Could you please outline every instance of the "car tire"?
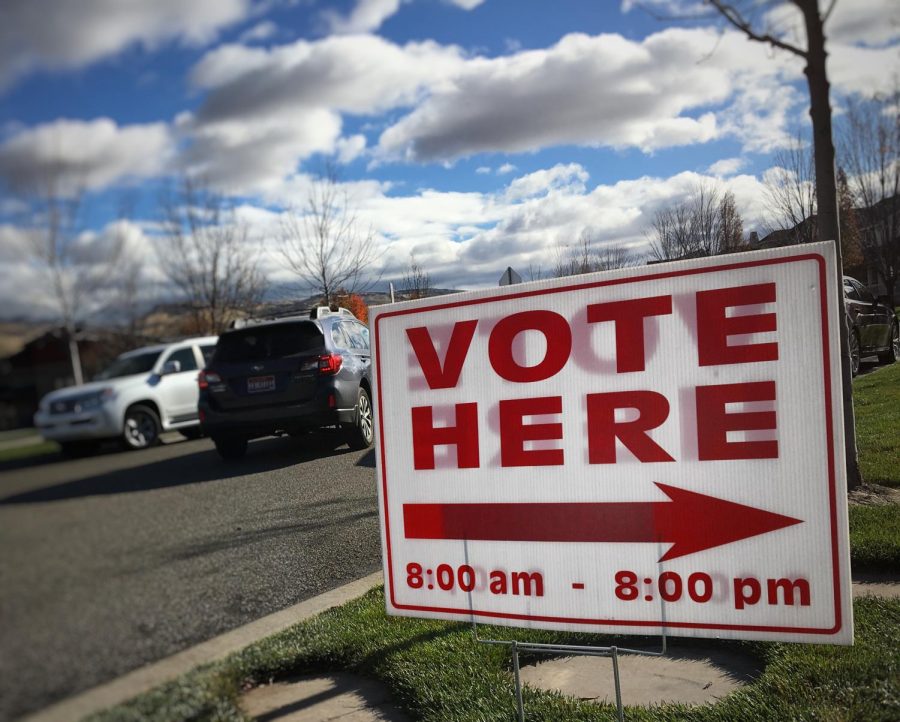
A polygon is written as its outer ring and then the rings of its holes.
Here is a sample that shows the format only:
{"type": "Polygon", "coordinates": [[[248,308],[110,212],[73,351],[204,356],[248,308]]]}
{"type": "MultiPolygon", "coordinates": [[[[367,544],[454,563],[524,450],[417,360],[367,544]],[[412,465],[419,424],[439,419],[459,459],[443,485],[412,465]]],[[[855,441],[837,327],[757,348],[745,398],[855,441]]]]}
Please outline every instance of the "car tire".
{"type": "Polygon", "coordinates": [[[883,364],[888,364],[893,363],[900,358],[900,326],[897,322],[893,322],[891,329],[890,344],[886,351],[878,354],[879,361],[883,364]]]}
{"type": "Polygon", "coordinates": [[[71,458],[84,458],[93,455],[98,450],[99,446],[98,442],[86,441],[76,441],[72,442],[64,442],[60,443],[61,451],[64,456],[71,458]]]}
{"type": "Polygon", "coordinates": [[[203,435],[201,428],[198,426],[193,427],[189,427],[184,429],[179,429],[179,433],[187,440],[195,440],[200,439],[203,435]]]}
{"type": "Polygon", "coordinates": [[[849,346],[851,366],[851,374],[853,378],[859,373],[861,356],[860,342],[858,333],[855,329],[851,328],[849,334],[848,342],[849,346]]]}
{"type": "Polygon", "coordinates": [[[245,438],[233,437],[214,437],[212,440],[219,455],[223,460],[232,461],[240,459],[244,457],[246,453],[249,441],[245,438]]]}
{"type": "Polygon", "coordinates": [[[137,403],[126,411],[122,439],[126,448],[135,450],[153,447],[160,443],[161,424],[157,414],[151,407],[137,403]]]}
{"type": "Polygon", "coordinates": [[[360,387],[358,393],[357,412],[355,424],[347,426],[347,442],[349,447],[354,450],[362,450],[370,447],[374,440],[374,416],[369,394],[365,388],[360,387]]]}

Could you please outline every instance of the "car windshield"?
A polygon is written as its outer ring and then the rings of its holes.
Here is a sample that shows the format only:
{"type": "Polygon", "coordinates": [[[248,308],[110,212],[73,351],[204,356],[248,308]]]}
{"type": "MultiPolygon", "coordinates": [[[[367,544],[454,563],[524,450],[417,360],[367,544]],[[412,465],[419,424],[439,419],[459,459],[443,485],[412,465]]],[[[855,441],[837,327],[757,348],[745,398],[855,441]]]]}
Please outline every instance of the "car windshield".
{"type": "Polygon", "coordinates": [[[220,337],[213,358],[213,363],[236,363],[286,358],[300,355],[307,352],[320,350],[323,346],[323,334],[315,324],[308,322],[282,323],[231,332],[220,337]]]}
{"type": "Polygon", "coordinates": [[[146,373],[151,371],[160,355],[162,351],[150,351],[148,352],[119,357],[108,367],[102,372],[96,376],[96,380],[104,380],[146,373]]]}

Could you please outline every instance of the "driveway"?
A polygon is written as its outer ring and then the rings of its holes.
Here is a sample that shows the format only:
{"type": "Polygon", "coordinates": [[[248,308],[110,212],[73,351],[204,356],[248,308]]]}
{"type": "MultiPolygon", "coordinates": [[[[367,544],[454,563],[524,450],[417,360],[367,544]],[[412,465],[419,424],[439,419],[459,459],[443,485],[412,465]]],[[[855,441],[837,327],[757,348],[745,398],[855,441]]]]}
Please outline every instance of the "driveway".
{"type": "Polygon", "coordinates": [[[252,443],[246,459],[229,465],[220,461],[208,440],[174,443],[142,452],[112,453],[86,459],[0,468],[0,719],[11,719],[379,569],[380,557],[373,451],[350,452],[335,435],[319,434],[302,445],[294,439],[266,439],[252,443]]]}

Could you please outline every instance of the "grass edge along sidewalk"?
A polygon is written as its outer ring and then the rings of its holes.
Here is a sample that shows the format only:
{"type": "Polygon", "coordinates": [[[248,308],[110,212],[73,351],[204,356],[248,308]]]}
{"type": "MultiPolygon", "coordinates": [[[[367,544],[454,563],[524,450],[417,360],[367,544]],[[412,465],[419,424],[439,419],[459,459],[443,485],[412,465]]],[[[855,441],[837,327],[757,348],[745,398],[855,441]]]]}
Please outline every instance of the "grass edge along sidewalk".
{"type": "MultiPolygon", "coordinates": [[[[292,675],[346,670],[382,681],[391,691],[395,703],[417,719],[433,722],[468,722],[472,720],[514,720],[515,710],[508,650],[475,643],[469,625],[385,616],[382,586],[361,597],[257,643],[219,662],[196,670],[127,703],[89,718],[94,722],[202,720],[245,720],[237,704],[242,689],[292,675]]],[[[627,708],[629,720],[687,720],[701,722],[748,720],[894,720],[900,718],[900,600],[865,597],[855,600],[856,644],[850,647],[793,644],[674,639],[671,647],[680,648],[715,645],[741,651],[758,659],[761,673],[757,680],[711,705],[693,707],[677,704],[627,708]]],[[[525,687],[528,720],[614,720],[614,707],[525,687]]],[[[483,632],[526,641],[628,644],[627,638],[487,628],[483,632]]]]}

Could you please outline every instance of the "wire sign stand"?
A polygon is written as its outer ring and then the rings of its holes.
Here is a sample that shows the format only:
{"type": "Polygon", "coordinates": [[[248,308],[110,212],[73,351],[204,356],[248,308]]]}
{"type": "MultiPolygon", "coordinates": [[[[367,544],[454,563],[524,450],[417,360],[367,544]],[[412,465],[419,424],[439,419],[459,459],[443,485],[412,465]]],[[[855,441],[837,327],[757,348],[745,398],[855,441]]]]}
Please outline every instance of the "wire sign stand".
{"type": "MultiPolygon", "coordinates": [[[[478,643],[490,645],[509,646],[511,654],[518,721],[524,722],[525,718],[519,659],[519,652],[529,652],[543,654],[575,654],[583,656],[610,657],[612,661],[617,715],[618,722],[624,722],[624,709],[622,699],[618,658],[620,654],[630,654],[651,657],[661,657],[667,654],[667,638],[664,633],[661,637],[661,645],[659,651],[643,650],[614,646],[567,645],[492,639],[479,637],[477,620],[475,615],[471,591],[467,595],[471,619],[473,638],[478,643]]],[[[468,540],[464,540],[464,553],[467,564],[469,561],[468,540]]]]}
{"type": "Polygon", "coordinates": [[[576,654],[586,656],[608,657],[612,659],[617,715],[618,722],[624,722],[624,716],[618,660],[619,654],[630,654],[653,657],[665,656],[667,649],[666,635],[661,636],[661,648],[658,652],[613,646],[603,647],[536,643],[532,642],[519,642],[515,640],[501,640],[482,638],[478,636],[477,623],[473,614],[472,619],[473,636],[476,642],[491,645],[504,645],[510,647],[512,661],[518,718],[519,722],[524,722],[524,707],[520,675],[519,652],[526,652],[549,654],[576,654]]]}

